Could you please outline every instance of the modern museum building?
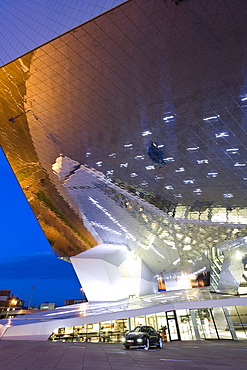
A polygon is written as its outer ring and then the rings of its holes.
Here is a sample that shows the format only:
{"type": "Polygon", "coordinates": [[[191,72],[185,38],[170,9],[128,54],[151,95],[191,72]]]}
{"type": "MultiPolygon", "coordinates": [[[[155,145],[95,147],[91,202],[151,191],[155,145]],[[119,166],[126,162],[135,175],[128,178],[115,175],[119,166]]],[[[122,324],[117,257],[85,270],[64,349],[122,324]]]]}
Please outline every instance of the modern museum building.
{"type": "Polygon", "coordinates": [[[147,0],[128,0],[115,6],[4,64],[0,69],[0,145],[55,255],[66,263],[72,263],[88,302],[18,317],[1,320],[0,339],[15,339],[81,341],[121,341],[124,333],[138,325],[149,325],[162,332],[163,340],[224,339],[247,339],[247,31],[247,8],[245,0],[147,0]]]}

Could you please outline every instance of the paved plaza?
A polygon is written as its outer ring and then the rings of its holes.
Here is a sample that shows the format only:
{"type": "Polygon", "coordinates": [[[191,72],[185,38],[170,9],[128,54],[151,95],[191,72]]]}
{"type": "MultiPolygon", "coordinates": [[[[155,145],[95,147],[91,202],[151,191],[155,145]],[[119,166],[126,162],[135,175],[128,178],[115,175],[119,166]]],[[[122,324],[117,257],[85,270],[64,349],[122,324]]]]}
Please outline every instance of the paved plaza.
{"type": "Polygon", "coordinates": [[[148,351],[138,348],[125,349],[122,344],[94,343],[72,343],[52,342],[22,341],[2,341],[0,343],[0,369],[3,370],[107,370],[135,370],[139,369],[166,370],[202,369],[219,370],[235,370],[239,369],[246,370],[247,366],[247,341],[241,341],[237,342],[229,340],[221,341],[212,341],[174,342],[166,343],[162,349],[152,348],[148,351]]]}

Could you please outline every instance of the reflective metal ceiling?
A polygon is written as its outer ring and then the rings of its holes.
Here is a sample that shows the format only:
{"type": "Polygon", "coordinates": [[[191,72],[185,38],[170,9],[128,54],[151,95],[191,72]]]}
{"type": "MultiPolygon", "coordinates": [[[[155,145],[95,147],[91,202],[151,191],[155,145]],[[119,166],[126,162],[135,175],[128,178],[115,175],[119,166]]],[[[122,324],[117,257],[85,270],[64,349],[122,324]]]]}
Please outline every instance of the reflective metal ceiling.
{"type": "Polygon", "coordinates": [[[247,198],[246,194],[247,174],[246,169],[247,121],[246,50],[247,44],[246,23],[247,7],[244,1],[184,1],[177,6],[173,2],[132,0],[86,23],[9,64],[1,69],[1,144],[40,222],[56,252],[61,255],[72,255],[97,243],[80,225],[80,205],[72,199],[57,176],[53,172],[52,167],[61,154],[71,160],[98,170],[110,181],[176,217],[176,209],[180,212],[178,217],[192,217],[196,211],[196,218],[209,220],[221,209],[224,218],[217,221],[246,223],[247,198]],[[167,166],[155,164],[147,152],[152,142],[158,145],[167,166]]]}

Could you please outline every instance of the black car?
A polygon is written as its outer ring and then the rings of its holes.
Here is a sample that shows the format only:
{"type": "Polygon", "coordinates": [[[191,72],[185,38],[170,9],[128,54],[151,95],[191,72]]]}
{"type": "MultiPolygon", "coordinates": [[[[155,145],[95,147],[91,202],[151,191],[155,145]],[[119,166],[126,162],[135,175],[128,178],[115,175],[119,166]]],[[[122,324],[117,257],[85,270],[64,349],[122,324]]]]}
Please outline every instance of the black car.
{"type": "Polygon", "coordinates": [[[130,349],[130,346],[136,346],[143,347],[148,350],[150,346],[154,345],[158,347],[158,348],[162,348],[162,344],[163,344],[161,336],[153,327],[149,326],[137,326],[135,329],[127,333],[123,339],[123,343],[126,349],[130,349]]]}

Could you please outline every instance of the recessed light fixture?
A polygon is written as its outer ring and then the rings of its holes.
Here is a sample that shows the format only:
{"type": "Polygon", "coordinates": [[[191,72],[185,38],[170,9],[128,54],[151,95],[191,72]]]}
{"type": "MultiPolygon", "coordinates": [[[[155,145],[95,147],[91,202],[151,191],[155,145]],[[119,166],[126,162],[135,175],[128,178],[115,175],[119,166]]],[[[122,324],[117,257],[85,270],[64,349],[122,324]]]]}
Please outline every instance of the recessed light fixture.
{"type": "Polygon", "coordinates": [[[184,172],[185,171],[184,167],[181,167],[177,169],[176,168],[175,172],[184,172]]]}
{"type": "Polygon", "coordinates": [[[142,136],[147,136],[152,134],[152,132],[148,130],[142,132],[142,136]]]}
{"type": "Polygon", "coordinates": [[[228,137],[230,135],[226,132],[222,132],[222,133],[215,134],[216,138],[228,137]]]}
{"type": "Polygon", "coordinates": [[[128,167],[128,163],[121,163],[120,166],[120,168],[124,167],[128,167]]]}
{"type": "Polygon", "coordinates": [[[197,146],[195,147],[191,147],[187,148],[187,151],[194,151],[199,149],[199,147],[197,146]]]}
{"type": "Polygon", "coordinates": [[[197,160],[197,163],[200,164],[206,164],[210,162],[206,159],[202,159],[204,160],[197,160]]]}
{"type": "Polygon", "coordinates": [[[217,115],[214,115],[216,116],[212,116],[204,118],[203,121],[208,121],[212,120],[217,119],[221,116],[217,115]]]}
{"type": "Polygon", "coordinates": [[[209,172],[207,175],[207,177],[217,177],[218,175],[218,173],[216,172],[209,172]]]}
{"type": "Polygon", "coordinates": [[[138,174],[134,172],[129,175],[132,177],[137,177],[138,175],[138,174]]]}
{"type": "Polygon", "coordinates": [[[227,198],[233,198],[233,194],[231,193],[226,193],[222,195],[224,196],[222,197],[227,198]]]}

